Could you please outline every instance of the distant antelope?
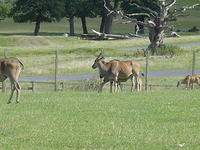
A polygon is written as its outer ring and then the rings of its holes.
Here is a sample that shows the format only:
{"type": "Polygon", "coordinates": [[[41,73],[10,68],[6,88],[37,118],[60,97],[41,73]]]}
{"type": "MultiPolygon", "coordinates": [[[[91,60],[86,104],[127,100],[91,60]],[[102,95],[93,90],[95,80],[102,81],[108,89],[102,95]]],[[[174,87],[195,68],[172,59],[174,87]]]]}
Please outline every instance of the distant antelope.
{"type": "Polygon", "coordinates": [[[16,90],[17,94],[16,99],[16,103],[19,103],[20,92],[21,88],[18,82],[18,78],[22,69],[24,68],[24,66],[20,60],[16,58],[10,57],[12,58],[0,58],[0,82],[2,82],[8,78],[9,78],[12,86],[11,85],[12,90],[11,88],[11,93],[10,97],[8,101],[8,104],[11,103],[11,100],[13,96],[14,91],[16,90]]]}
{"type": "Polygon", "coordinates": [[[179,87],[181,83],[182,84],[186,84],[186,88],[187,88],[191,87],[192,89],[191,84],[195,83],[199,85],[200,85],[200,75],[187,75],[185,78],[177,82],[177,87],[179,87]]]}
{"type": "Polygon", "coordinates": [[[104,57],[101,52],[97,58],[95,60],[93,65],[92,66],[93,69],[98,68],[99,68],[99,73],[101,78],[105,78],[104,79],[100,86],[99,91],[100,92],[102,92],[103,87],[106,83],[110,81],[111,85],[110,86],[110,92],[112,92],[112,83],[114,83],[114,92],[116,92],[118,84],[118,83],[122,82],[126,82],[129,79],[131,79],[132,83],[131,91],[133,91],[135,85],[137,91],[139,91],[138,81],[140,72],[140,65],[138,62],[132,61],[124,61],[114,60],[107,62],[104,61],[105,58],[104,57]]]}

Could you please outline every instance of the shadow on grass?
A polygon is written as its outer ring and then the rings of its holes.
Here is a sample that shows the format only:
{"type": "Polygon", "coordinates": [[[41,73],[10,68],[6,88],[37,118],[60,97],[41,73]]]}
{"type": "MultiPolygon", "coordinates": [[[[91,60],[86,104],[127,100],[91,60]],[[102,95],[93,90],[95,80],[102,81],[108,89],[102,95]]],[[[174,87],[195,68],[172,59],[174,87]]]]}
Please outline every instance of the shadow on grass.
{"type": "MultiPolygon", "coordinates": [[[[15,36],[13,35],[22,36],[35,36],[34,33],[26,32],[22,32],[24,33],[0,33],[0,36],[15,36]]],[[[63,36],[64,33],[54,32],[41,32],[37,35],[40,36],[63,36]]]]}

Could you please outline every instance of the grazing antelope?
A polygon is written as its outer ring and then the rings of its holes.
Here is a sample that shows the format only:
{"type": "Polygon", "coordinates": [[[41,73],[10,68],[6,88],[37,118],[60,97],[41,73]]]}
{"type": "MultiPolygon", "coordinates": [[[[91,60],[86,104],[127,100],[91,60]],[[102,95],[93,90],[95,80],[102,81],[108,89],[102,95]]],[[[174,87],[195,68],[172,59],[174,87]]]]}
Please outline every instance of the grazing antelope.
{"type": "Polygon", "coordinates": [[[118,84],[118,83],[122,82],[126,82],[129,79],[131,79],[132,83],[131,91],[133,91],[135,85],[137,91],[139,91],[138,80],[140,72],[140,65],[138,62],[132,61],[124,61],[114,60],[107,62],[104,61],[105,59],[102,54],[102,51],[97,58],[95,60],[93,65],[92,66],[93,69],[99,68],[99,73],[101,78],[105,78],[104,79],[100,86],[99,91],[100,92],[102,92],[103,87],[106,83],[110,81],[110,92],[112,92],[112,85],[114,82],[114,92],[116,92],[118,84]]]}
{"type": "Polygon", "coordinates": [[[187,75],[185,78],[177,82],[177,87],[179,87],[181,83],[182,84],[186,84],[186,88],[191,87],[192,88],[191,84],[196,83],[199,85],[200,83],[200,75],[187,75]]]}
{"type": "Polygon", "coordinates": [[[24,66],[21,61],[16,58],[10,57],[12,58],[0,58],[0,82],[2,82],[8,78],[9,78],[12,86],[11,85],[12,90],[11,88],[11,93],[10,97],[8,101],[8,104],[11,103],[11,100],[13,96],[14,91],[16,90],[17,94],[16,99],[16,103],[19,103],[20,92],[21,88],[18,82],[18,78],[20,74],[21,70],[23,70],[24,66]]]}

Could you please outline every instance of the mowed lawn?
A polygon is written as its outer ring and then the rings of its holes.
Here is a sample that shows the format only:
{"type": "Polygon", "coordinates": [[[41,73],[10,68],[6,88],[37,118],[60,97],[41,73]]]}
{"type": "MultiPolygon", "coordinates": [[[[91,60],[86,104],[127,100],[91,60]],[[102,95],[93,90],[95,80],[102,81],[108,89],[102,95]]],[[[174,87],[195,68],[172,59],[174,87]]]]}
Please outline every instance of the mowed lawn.
{"type": "Polygon", "coordinates": [[[159,90],[151,92],[129,93],[114,93],[116,94],[105,93],[99,94],[95,92],[82,93],[78,92],[71,93],[63,92],[54,93],[40,92],[34,93],[22,91],[21,104],[13,104],[7,105],[6,103],[9,93],[3,94],[1,92],[0,111],[1,118],[0,121],[0,150],[43,150],[82,149],[89,150],[100,149],[105,150],[109,149],[130,150],[177,150],[181,149],[194,150],[200,150],[200,136],[199,132],[200,128],[200,110],[199,91],[183,90],[159,90]]]}

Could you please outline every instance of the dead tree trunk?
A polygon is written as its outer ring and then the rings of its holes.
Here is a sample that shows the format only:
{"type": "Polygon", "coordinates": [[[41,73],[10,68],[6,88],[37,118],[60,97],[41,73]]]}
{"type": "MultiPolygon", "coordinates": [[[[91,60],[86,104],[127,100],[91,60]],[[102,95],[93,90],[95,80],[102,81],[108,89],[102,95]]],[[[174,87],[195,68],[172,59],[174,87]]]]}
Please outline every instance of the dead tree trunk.
{"type": "Polygon", "coordinates": [[[149,35],[150,45],[148,46],[148,50],[149,48],[152,52],[152,54],[155,54],[156,50],[156,48],[158,48],[164,46],[164,41],[163,43],[164,35],[164,29],[162,28],[160,28],[156,26],[157,27],[149,27],[149,35]]]}
{"type": "MultiPolygon", "coordinates": [[[[169,11],[169,10],[176,2],[176,0],[172,0],[169,4],[166,4],[166,0],[158,0],[159,3],[158,6],[160,9],[158,12],[151,9],[147,7],[143,7],[138,5],[139,4],[131,3],[130,1],[130,5],[134,6],[142,10],[144,10],[144,13],[122,14],[124,13],[121,11],[117,11],[117,12],[114,10],[111,11],[107,5],[106,6],[106,1],[104,0],[104,6],[110,13],[108,14],[117,14],[121,15],[121,17],[128,20],[129,21],[125,22],[126,24],[132,22],[137,24],[143,26],[147,27],[149,30],[149,35],[150,45],[147,47],[152,51],[153,55],[156,51],[156,48],[164,46],[164,41],[163,43],[164,36],[164,32],[166,28],[169,28],[168,22],[174,17],[177,12],[181,12],[182,13],[187,9],[191,9],[195,7],[200,6],[200,4],[196,4],[188,7],[184,6],[184,7],[178,9],[174,9],[174,11],[169,11]],[[142,16],[140,15],[146,16],[148,19],[148,21],[141,21],[136,19],[136,16],[142,16]]],[[[177,14],[180,15],[182,14],[177,14]]]]}

